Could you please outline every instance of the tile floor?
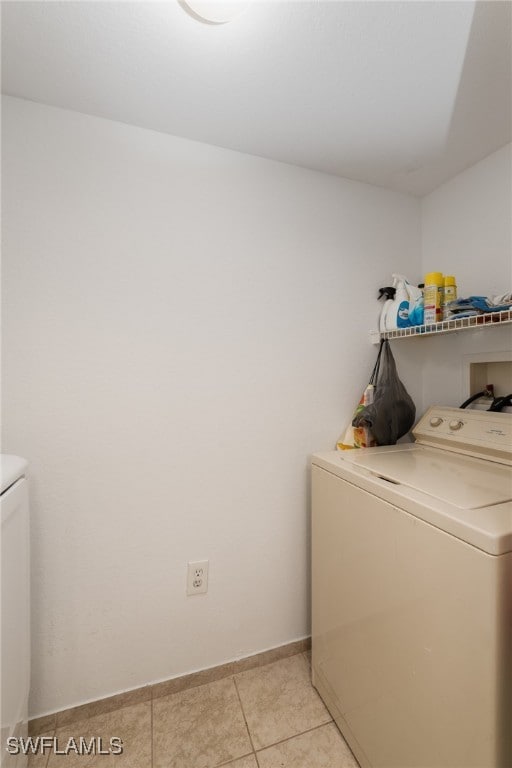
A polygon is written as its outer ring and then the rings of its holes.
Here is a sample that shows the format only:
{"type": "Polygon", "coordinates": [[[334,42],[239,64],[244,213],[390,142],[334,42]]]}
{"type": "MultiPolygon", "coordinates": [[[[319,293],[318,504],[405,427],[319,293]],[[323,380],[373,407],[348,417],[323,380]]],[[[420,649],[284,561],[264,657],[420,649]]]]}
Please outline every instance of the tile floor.
{"type": "Polygon", "coordinates": [[[46,735],[58,737],[60,748],[70,738],[103,736],[106,743],[113,735],[123,739],[124,751],[120,756],[35,755],[29,761],[30,768],[162,768],[216,768],[223,765],[232,768],[359,768],[356,761],[310,682],[310,666],[308,653],[300,653],[294,656],[211,683],[122,708],[105,715],[99,715],[62,727],[46,735]]]}

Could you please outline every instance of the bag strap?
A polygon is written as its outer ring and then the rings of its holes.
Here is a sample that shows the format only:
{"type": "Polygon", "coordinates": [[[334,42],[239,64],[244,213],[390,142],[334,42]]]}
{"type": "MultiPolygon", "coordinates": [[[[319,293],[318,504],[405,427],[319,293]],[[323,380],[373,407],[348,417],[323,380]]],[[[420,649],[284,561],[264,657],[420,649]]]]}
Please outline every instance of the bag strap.
{"type": "Polygon", "coordinates": [[[377,381],[382,353],[383,348],[387,341],[386,339],[381,339],[380,346],[376,361],[370,378],[369,383],[370,384],[375,386],[377,381]]]}

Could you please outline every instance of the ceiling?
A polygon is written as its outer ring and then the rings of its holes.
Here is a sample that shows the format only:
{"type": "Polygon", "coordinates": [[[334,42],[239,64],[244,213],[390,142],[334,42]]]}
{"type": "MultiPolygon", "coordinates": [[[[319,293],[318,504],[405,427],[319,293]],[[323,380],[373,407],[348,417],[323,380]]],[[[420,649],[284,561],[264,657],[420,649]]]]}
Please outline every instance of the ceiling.
{"type": "Polygon", "coordinates": [[[233,22],[221,25],[204,24],[189,16],[177,2],[28,1],[4,2],[2,6],[2,77],[4,93],[383,186],[421,196],[511,140],[511,77],[512,3],[506,0],[472,2],[443,0],[413,1],[254,0],[233,22]]]}

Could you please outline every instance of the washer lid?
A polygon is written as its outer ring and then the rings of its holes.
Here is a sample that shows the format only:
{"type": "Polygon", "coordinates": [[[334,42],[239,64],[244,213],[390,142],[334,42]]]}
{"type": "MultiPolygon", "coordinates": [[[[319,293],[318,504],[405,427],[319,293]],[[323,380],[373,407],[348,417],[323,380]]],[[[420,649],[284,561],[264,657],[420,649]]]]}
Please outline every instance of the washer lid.
{"type": "Polygon", "coordinates": [[[461,509],[476,509],[502,503],[512,499],[512,474],[509,468],[495,462],[466,456],[416,444],[412,446],[407,446],[408,450],[384,451],[377,449],[370,449],[343,457],[351,463],[366,469],[371,473],[392,483],[415,489],[428,496],[441,500],[461,509]]]}
{"type": "Polygon", "coordinates": [[[28,466],[26,460],[14,455],[1,454],[0,459],[1,493],[2,493],[15,482],[24,475],[27,467],[28,466]]]}
{"type": "Polygon", "coordinates": [[[509,467],[493,462],[456,455],[450,452],[414,444],[403,444],[393,446],[347,451],[332,451],[316,454],[312,458],[313,465],[332,474],[425,522],[491,555],[501,555],[512,551],[512,492],[509,467]],[[488,506],[477,506],[484,499],[493,499],[488,506]],[[444,491],[451,501],[441,495],[444,491]],[[465,488],[465,483],[471,483],[469,489],[465,488]],[[495,481],[499,489],[492,486],[495,481]]]}

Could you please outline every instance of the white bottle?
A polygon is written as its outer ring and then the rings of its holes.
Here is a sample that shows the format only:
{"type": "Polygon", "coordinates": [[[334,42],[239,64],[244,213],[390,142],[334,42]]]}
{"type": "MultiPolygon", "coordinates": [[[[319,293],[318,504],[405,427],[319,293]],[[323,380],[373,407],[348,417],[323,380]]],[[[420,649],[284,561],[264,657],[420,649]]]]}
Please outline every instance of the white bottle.
{"type": "Polygon", "coordinates": [[[380,314],[379,321],[379,329],[380,333],[384,333],[387,329],[386,324],[386,319],[388,312],[393,304],[396,291],[395,286],[389,287],[379,289],[379,299],[386,296],[386,301],[385,301],[380,314]]]}
{"type": "Polygon", "coordinates": [[[386,330],[393,330],[410,326],[409,317],[409,295],[407,287],[408,283],[407,279],[403,275],[397,274],[393,274],[393,285],[396,289],[395,298],[392,304],[388,309],[385,320],[386,330]]]}
{"type": "Polygon", "coordinates": [[[408,283],[407,287],[409,295],[409,323],[411,326],[423,324],[424,314],[424,309],[423,292],[421,288],[408,283]]]}

